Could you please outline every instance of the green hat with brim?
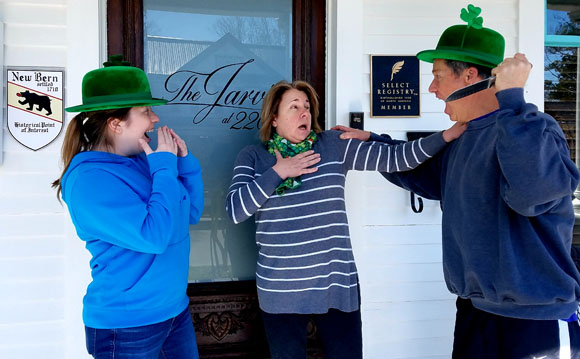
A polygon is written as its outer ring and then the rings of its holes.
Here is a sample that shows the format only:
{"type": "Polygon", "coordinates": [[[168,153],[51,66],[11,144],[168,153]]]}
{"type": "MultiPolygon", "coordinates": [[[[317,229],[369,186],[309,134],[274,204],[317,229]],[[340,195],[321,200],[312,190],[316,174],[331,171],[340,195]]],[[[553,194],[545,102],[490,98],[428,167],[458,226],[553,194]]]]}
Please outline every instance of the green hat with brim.
{"type": "Polygon", "coordinates": [[[164,99],[153,98],[151,94],[149,82],[144,71],[138,68],[129,65],[129,63],[122,60],[122,55],[114,55],[109,57],[109,61],[104,63],[105,67],[88,72],[83,78],[82,85],[82,96],[83,104],[65,108],[66,112],[83,112],[113,109],[131,107],[165,105],[168,101],[164,99]]]}
{"type": "Polygon", "coordinates": [[[493,68],[503,61],[505,48],[505,41],[502,35],[491,29],[482,27],[483,19],[478,16],[482,9],[469,5],[467,9],[462,9],[461,18],[469,24],[465,25],[455,25],[448,28],[443,32],[435,49],[421,51],[416,55],[420,60],[432,63],[436,59],[442,59],[455,60],[472,63],[491,68],[493,68]]]}

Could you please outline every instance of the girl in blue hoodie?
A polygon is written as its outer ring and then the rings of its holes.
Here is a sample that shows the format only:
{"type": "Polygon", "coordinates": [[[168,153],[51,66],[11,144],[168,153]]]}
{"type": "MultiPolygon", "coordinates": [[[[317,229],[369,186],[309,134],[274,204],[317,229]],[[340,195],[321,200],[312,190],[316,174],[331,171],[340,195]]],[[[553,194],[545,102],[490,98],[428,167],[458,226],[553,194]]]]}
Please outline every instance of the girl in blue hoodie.
{"type": "Polygon", "coordinates": [[[152,133],[160,118],[152,111],[151,106],[165,104],[166,100],[152,98],[148,81],[143,71],[112,57],[103,68],[87,73],[83,79],[83,104],[65,109],[70,112],[80,112],[68,125],[62,149],[64,168],[62,176],[52,184],[66,203],[78,235],[92,255],[90,263],[92,280],[84,297],[83,320],[85,325],[87,351],[95,358],[198,358],[197,347],[186,294],[190,244],[189,225],[199,222],[203,206],[203,189],[199,162],[187,149],[184,141],[172,130],[165,126],[157,128],[158,145],[156,150],[151,149],[148,133],[152,133]]]}

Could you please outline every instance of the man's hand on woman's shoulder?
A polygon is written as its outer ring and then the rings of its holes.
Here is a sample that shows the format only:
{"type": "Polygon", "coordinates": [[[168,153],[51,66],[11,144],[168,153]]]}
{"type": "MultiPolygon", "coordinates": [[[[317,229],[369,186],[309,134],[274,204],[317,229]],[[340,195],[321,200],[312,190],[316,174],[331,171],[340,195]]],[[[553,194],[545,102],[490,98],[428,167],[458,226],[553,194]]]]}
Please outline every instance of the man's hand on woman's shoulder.
{"type": "Polygon", "coordinates": [[[343,131],[343,132],[340,136],[341,139],[357,139],[362,141],[366,141],[370,138],[371,132],[352,128],[346,126],[338,125],[330,129],[333,130],[343,131]]]}

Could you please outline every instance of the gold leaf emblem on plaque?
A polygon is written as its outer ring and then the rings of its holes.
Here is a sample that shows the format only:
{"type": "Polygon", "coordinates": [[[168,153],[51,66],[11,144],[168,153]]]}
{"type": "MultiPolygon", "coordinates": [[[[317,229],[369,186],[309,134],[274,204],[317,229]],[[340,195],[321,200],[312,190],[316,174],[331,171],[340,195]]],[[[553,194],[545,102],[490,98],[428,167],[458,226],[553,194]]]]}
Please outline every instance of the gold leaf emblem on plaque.
{"type": "Polygon", "coordinates": [[[398,73],[402,68],[404,64],[404,60],[402,61],[397,62],[393,65],[392,69],[391,78],[391,82],[393,79],[394,74],[398,73]]]}

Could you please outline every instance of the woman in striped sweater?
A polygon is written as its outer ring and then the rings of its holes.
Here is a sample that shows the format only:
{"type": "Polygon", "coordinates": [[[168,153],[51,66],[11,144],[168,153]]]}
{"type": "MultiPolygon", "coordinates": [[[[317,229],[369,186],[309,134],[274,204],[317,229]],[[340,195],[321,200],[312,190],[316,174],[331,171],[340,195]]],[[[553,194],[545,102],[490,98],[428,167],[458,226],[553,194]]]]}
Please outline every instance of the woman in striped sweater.
{"type": "Polygon", "coordinates": [[[455,125],[447,130],[416,141],[396,145],[355,140],[340,140],[338,131],[322,131],[316,120],[318,116],[318,99],[315,90],[307,82],[297,81],[290,83],[282,81],[272,87],[266,95],[262,109],[261,145],[248,146],[240,152],[234,166],[232,182],[226,201],[226,210],[234,223],[239,223],[254,216],[257,227],[256,240],[259,252],[256,276],[259,300],[272,358],[306,359],[306,332],[308,320],[314,319],[321,339],[326,358],[362,358],[362,344],[358,278],[350,241],[345,204],[345,181],[348,170],[392,172],[412,169],[435,154],[463,132],[463,128],[455,125]]]}

